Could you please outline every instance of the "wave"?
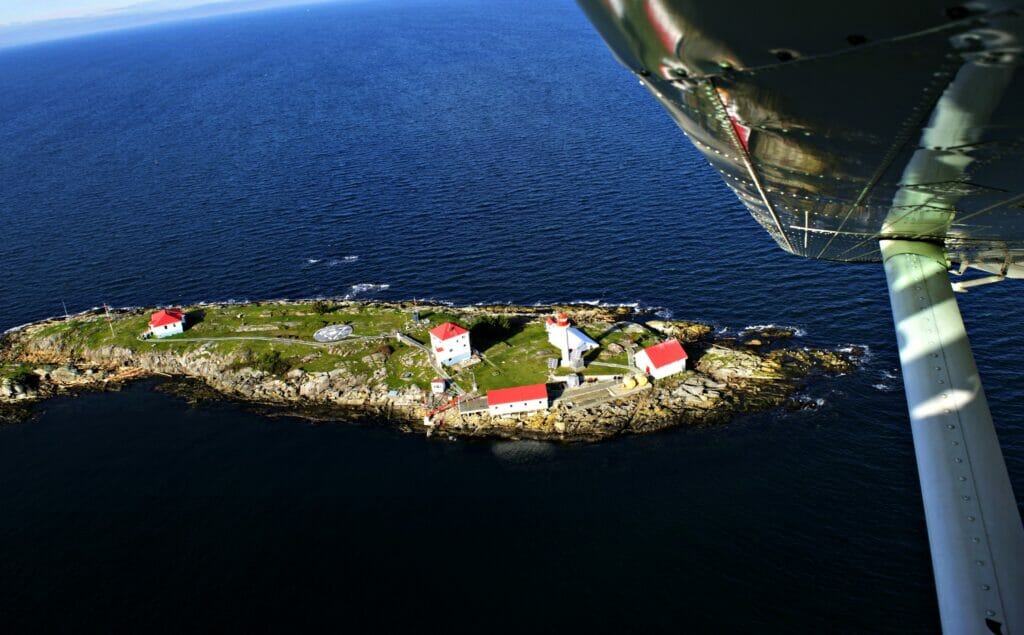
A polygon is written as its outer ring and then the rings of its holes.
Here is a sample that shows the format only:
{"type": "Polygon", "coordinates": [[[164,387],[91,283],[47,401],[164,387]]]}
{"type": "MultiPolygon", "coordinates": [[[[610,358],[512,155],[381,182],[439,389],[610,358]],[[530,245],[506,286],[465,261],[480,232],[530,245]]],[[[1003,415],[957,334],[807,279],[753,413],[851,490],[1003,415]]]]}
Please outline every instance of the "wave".
{"type": "Polygon", "coordinates": [[[779,329],[793,332],[794,337],[803,337],[807,335],[807,330],[801,327],[770,323],[768,324],[759,324],[749,325],[740,330],[741,332],[752,331],[759,331],[771,329],[779,329]]]}
{"type": "Polygon", "coordinates": [[[851,356],[858,367],[863,367],[867,365],[873,354],[870,346],[866,345],[846,344],[835,348],[836,352],[845,353],[851,356]]]}
{"type": "Polygon", "coordinates": [[[350,263],[358,261],[360,257],[357,255],[344,255],[346,256],[332,257],[326,259],[322,258],[306,258],[305,263],[309,265],[316,265],[322,263],[329,267],[335,267],[346,263],[350,263]]]}
{"type": "Polygon", "coordinates": [[[390,288],[390,284],[364,283],[360,283],[350,286],[350,294],[346,294],[345,299],[352,299],[360,294],[369,292],[386,290],[386,289],[390,288]]]}

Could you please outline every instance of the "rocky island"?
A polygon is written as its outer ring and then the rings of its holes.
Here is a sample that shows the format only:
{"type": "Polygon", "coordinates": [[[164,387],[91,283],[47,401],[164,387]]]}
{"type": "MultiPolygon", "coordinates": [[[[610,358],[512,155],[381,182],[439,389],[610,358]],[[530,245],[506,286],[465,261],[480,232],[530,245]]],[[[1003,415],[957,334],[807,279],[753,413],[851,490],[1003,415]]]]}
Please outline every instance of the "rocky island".
{"type": "Polygon", "coordinates": [[[162,385],[191,399],[230,398],[320,420],[374,420],[394,422],[405,429],[450,435],[563,440],[591,440],[676,426],[724,422],[737,412],[808,406],[795,400],[796,389],[808,380],[853,371],[856,353],[795,347],[790,329],[756,328],[730,337],[715,336],[709,324],[665,319],[627,307],[561,306],[468,306],[318,300],[209,304],[157,312],[180,317],[182,328],[163,338],[153,309],[96,309],[73,316],[47,319],[10,330],[0,340],[0,420],[23,420],[38,400],[78,390],[115,389],[128,381],[159,375],[170,379],[162,385]],[[533,406],[524,401],[508,413],[499,409],[497,396],[530,387],[543,393],[533,406]],[[666,377],[651,368],[654,351],[675,346],[683,356],[666,377]],[[467,352],[462,356],[438,344],[463,335],[467,352]],[[563,332],[576,338],[557,348],[563,332]]]}

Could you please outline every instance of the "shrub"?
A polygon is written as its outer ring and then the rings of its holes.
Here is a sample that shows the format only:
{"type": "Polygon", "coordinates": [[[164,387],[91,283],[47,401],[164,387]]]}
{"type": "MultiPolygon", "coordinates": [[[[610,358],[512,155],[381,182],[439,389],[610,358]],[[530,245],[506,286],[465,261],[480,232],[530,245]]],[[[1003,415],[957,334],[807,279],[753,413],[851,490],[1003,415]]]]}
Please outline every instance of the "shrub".
{"type": "Polygon", "coordinates": [[[322,300],[318,300],[313,303],[313,308],[316,313],[322,315],[327,314],[332,312],[335,308],[332,304],[326,301],[322,300]]]}
{"type": "Polygon", "coordinates": [[[282,375],[291,369],[291,365],[282,357],[280,351],[269,351],[257,355],[254,360],[254,366],[257,370],[276,375],[282,375]]]}

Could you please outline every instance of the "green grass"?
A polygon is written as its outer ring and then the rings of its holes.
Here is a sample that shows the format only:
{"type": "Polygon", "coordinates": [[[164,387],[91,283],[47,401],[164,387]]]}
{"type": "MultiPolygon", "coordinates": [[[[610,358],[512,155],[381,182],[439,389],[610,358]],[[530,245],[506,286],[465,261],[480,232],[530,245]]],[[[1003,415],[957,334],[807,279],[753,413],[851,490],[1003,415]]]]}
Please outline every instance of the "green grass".
{"type": "Polygon", "coordinates": [[[547,336],[543,323],[529,323],[519,330],[513,329],[514,333],[506,340],[493,345],[482,352],[494,366],[486,363],[477,364],[473,368],[480,391],[544,382],[547,377],[547,359],[558,356],[558,351],[547,342],[547,336]]]}
{"type": "MultiPolygon", "coordinates": [[[[429,329],[449,320],[471,329],[481,318],[479,314],[468,315],[446,307],[420,307],[420,315],[430,323],[412,324],[410,309],[370,305],[335,305],[329,313],[318,312],[314,302],[310,303],[183,307],[192,319],[185,333],[160,340],[141,340],[137,338],[147,327],[150,311],[138,315],[112,314],[114,335],[103,314],[45,325],[39,335],[61,334],[76,349],[116,346],[137,350],[173,348],[177,352],[205,347],[222,354],[233,354],[251,359],[265,359],[274,354],[289,369],[299,368],[307,372],[328,372],[342,367],[356,376],[370,377],[381,368],[381,362],[362,360],[379,349],[383,340],[346,339],[326,349],[300,343],[313,341],[313,332],[329,324],[350,324],[355,336],[379,336],[401,331],[429,345],[429,329]],[[192,338],[216,338],[244,336],[293,339],[295,344],[280,341],[230,340],[215,343],[180,341],[192,338]]],[[[481,363],[455,375],[455,380],[468,389],[475,375],[480,391],[543,382],[547,377],[547,359],[558,356],[558,351],[548,343],[542,317],[531,321],[513,318],[510,328],[497,331],[503,340],[475,338],[474,347],[487,346],[482,352],[492,364],[481,363]]],[[[389,339],[394,352],[383,365],[385,382],[389,388],[400,388],[415,384],[427,389],[435,374],[422,351],[389,339]],[[408,381],[401,376],[407,372],[412,374],[408,381]]],[[[658,342],[658,338],[648,331],[608,332],[605,324],[577,325],[602,346],[586,360],[626,364],[626,353],[610,354],[607,345],[632,340],[645,347],[658,342]]],[[[605,367],[592,367],[586,374],[611,374],[617,370],[605,367]]],[[[274,365],[279,375],[286,371],[283,364],[274,365]]]]}
{"type": "Polygon", "coordinates": [[[0,379],[11,379],[21,381],[34,377],[33,369],[30,365],[22,364],[2,364],[0,367],[0,379]]]}

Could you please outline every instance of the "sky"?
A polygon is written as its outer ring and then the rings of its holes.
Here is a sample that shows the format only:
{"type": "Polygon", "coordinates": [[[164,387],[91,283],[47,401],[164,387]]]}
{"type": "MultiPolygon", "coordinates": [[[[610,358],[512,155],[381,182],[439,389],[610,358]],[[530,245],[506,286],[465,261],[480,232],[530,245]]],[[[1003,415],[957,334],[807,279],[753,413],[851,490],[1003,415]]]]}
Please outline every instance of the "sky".
{"type": "Polygon", "coordinates": [[[139,26],[181,18],[199,17],[278,6],[309,4],[331,0],[44,0],[0,0],[0,47],[11,46],[77,36],[101,31],[139,26]]]}
{"type": "MultiPolygon", "coordinates": [[[[6,0],[0,3],[0,28],[58,19],[101,17],[111,14],[125,15],[180,10],[202,5],[214,4],[221,0],[47,0],[43,2],[36,0],[6,0]]],[[[297,0],[281,0],[278,4],[296,4],[297,0]]]]}

